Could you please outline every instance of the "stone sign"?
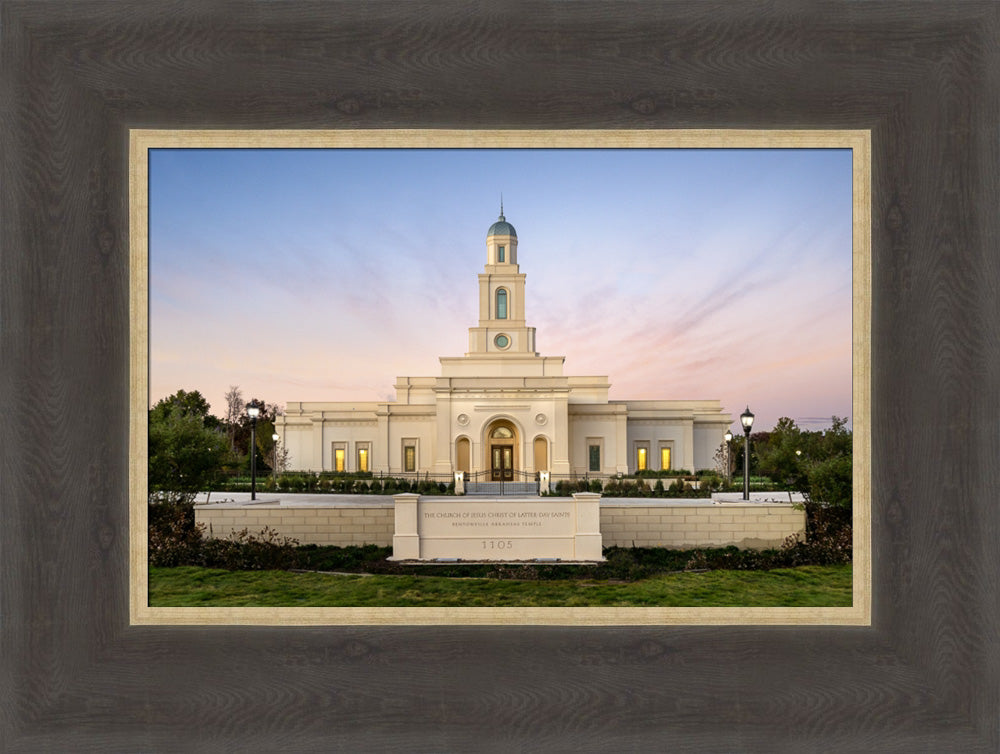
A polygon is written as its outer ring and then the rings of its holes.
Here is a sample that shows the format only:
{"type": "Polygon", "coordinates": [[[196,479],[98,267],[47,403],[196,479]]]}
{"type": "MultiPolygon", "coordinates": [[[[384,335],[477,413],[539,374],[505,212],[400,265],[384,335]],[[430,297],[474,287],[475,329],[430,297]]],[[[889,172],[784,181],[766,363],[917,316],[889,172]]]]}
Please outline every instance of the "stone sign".
{"type": "Polygon", "coordinates": [[[514,498],[426,497],[413,494],[395,494],[395,525],[392,560],[421,560],[526,561],[542,560],[603,561],[599,509],[600,494],[594,493],[575,493],[572,499],[536,497],[514,498]]]}

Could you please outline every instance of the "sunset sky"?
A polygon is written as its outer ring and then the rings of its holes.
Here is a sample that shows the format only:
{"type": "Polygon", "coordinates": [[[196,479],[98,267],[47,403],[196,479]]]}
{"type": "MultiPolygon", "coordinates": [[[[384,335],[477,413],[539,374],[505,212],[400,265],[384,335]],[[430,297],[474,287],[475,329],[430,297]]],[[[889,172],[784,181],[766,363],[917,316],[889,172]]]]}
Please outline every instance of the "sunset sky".
{"type": "Polygon", "coordinates": [[[824,429],[832,415],[851,417],[851,151],[843,150],[336,149],[328,150],[159,149],[150,151],[150,403],[181,389],[201,391],[217,416],[225,414],[224,394],[231,384],[269,403],[305,400],[392,400],[395,377],[439,375],[438,356],[462,356],[478,316],[477,276],[486,261],[485,232],[498,217],[501,192],[506,218],[517,229],[519,270],[526,274],[526,316],[542,356],[565,356],[565,375],[608,375],[613,399],[719,399],[735,421],[748,404],[757,417],[754,429],[769,429],[780,416],[790,416],[806,429],[824,429]]]}

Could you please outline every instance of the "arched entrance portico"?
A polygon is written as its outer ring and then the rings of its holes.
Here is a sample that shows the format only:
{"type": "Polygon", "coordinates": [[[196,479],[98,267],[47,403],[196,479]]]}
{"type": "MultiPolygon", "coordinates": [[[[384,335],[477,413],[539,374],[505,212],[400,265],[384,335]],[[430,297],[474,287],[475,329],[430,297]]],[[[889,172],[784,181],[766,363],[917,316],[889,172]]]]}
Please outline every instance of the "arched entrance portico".
{"type": "Polygon", "coordinates": [[[509,481],[513,480],[518,457],[518,435],[516,427],[508,420],[500,419],[493,422],[488,426],[486,434],[487,467],[490,472],[490,481],[509,481]]]}

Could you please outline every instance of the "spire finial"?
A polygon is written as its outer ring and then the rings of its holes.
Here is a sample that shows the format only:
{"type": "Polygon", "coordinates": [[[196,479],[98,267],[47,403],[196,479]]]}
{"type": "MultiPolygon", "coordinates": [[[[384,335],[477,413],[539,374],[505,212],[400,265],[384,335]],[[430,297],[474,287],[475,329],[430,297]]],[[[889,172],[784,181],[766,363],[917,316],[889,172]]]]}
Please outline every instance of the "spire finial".
{"type": "Polygon", "coordinates": [[[500,214],[499,219],[501,220],[505,220],[504,216],[503,203],[502,193],[501,191],[500,198],[500,214]]]}

